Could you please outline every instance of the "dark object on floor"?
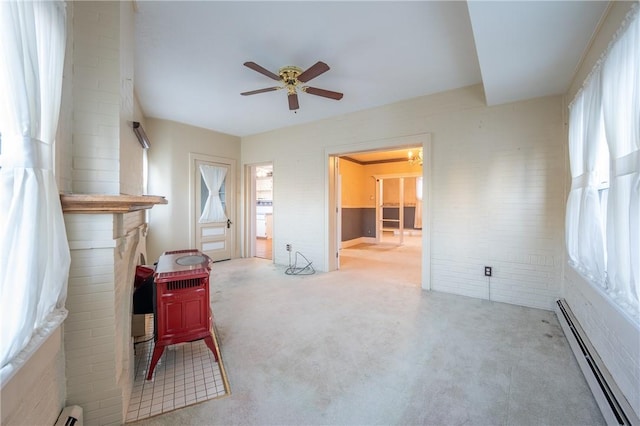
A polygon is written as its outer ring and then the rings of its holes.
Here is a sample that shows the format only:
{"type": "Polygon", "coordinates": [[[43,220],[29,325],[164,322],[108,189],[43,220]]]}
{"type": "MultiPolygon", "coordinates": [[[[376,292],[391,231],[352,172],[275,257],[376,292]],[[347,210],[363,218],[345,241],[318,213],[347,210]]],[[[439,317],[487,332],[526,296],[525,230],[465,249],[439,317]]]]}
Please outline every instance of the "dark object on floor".
{"type": "Polygon", "coordinates": [[[154,280],[153,276],[154,272],[153,268],[146,266],[140,265],[136,267],[136,274],[134,283],[133,306],[133,314],[148,314],[154,312],[153,305],[154,298],[153,295],[153,288],[154,280]]]}

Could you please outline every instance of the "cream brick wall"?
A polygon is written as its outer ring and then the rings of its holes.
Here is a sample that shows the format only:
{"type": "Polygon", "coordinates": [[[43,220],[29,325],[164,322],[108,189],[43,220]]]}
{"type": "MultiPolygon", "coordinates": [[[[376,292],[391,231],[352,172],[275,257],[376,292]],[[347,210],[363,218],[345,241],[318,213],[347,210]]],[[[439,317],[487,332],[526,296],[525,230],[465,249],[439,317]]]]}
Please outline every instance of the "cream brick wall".
{"type": "Polygon", "coordinates": [[[115,284],[115,258],[116,242],[113,235],[114,216],[109,214],[94,215],[66,214],[65,221],[71,252],[71,264],[69,278],[68,296],[66,305],[69,312],[65,325],[64,339],[65,343],[67,389],[67,405],[77,404],[83,407],[85,421],[89,424],[119,424],[122,419],[123,405],[122,392],[117,382],[116,365],[116,346],[114,342],[116,333],[115,284]],[[91,240],[90,235],[96,235],[96,240],[91,240]]]}
{"type": "MultiPolygon", "coordinates": [[[[69,281],[67,305],[69,316],[65,324],[65,343],[67,390],[67,404],[77,404],[83,406],[85,422],[89,424],[121,424],[127,409],[133,381],[133,347],[131,337],[131,305],[134,271],[140,252],[145,250],[146,223],[143,211],[125,215],[100,214],[96,215],[66,214],[65,219],[72,260],[69,281]]],[[[72,155],[71,190],[77,193],[115,194],[124,193],[142,195],[142,165],[143,151],[131,129],[131,122],[139,112],[133,90],[133,10],[130,2],[73,2],[72,88],[69,92],[73,101],[62,106],[72,110],[72,155]]]]}
{"type": "Polygon", "coordinates": [[[2,384],[2,390],[0,394],[0,425],[53,425],[65,403],[65,382],[64,357],[62,347],[62,332],[59,328],[52,333],[32,355],[25,365],[7,382],[2,384]]]}
{"type": "Polygon", "coordinates": [[[567,265],[564,276],[564,282],[566,289],[565,297],[570,307],[601,358],[637,415],[640,413],[640,332],[624,314],[575,271],[567,265]]]}
{"type": "Polygon", "coordinates": [[[72,76],[73,92],[73,136],[72,191],[78,193],[118,194],[120,190],[120,172],[119,155],[121,85],[120,78],[120,3],[107,2],[73,2],[73,72],[72,76]]]}
{"type": "Polygon", "coordinates": [[[132,195],[143,195],[143,180],[142,167],[144,151],[133,132],[132,121],[143,121],[141,111],[136,108],[137,101],[134,94],[134,84],[135,80],[134,73],[134,14],[131,2],[121,2],[120,7],[120,74],[119,143],[119,162],[120,172],[118,177],[120,184],[120,193],[132,195]]]}
{"type": "Polygon", "coordinates": [[[551,309],[560,292],[563,196],[561,182],[564,175],[560,97],[535,100],[478,111],[465,111],[471,122],[459,119],[460,128],[452,130],[451,143],[434,146],[433,202],[432,207],[433,289],[522,305],[551,309]],[[494,276],[490,279],[483,277],[483,265],[492,266],[494,276]]]}
{"type": "Polygon", "coordinates": [[[133,287],[135,275],[135,266],[139,263],[140,253],[144,253],[147,227],[145,220],[144,212],[139,211],[121,215],[115,215],[119,222],[116,228],[118,232],[117,239],[117,246],[114,254],[115,282],[114,297],[118,302],[115,307],[115,330],[114,343],[116,350],[115,372],[118,385],[122,391],[123,411],[123,419],[126,415],[135,377],[134,358],[135,358],[133,340],[131,331],[133,287]]]}
{"type": "Polygon", "coordinates": [[[139,245],[147,231],[143,212],[134,212],[124,215],[103,214],[99,215],[67,214],[65,220],[72,258],[70,271],[67,304],[69,315],[65,323],[64,337],[66,358],[67,404],[78,404],[84,408],[84,419],[90,424],[120,424],[127,409],[134,378],[133,349],[131,334],[132,295],[136,261],[143,245],[139,245]],[[95,235],[94,241],[89,237],[95,235]]]}
{"type": "Polygon", "coordinates": [[[289,260],[283,244],[289,243],[313,262],[317,269],[326,271],[328,222],[326,163],[327,150],[338,153],[341,146],[379,144],[381,140],[406,142],[413,135],[430,133],[432,137],[431,225],[431,289],[489,299],[489,280],[483,276],[483,265],[494,266],[494,276],[491,280],[491,299],[521,305],[552,309],[554,301],[560,294],[564,195],[562,190],[565,174],[561,97],[550,97],[487,108],[480,85],[415,99],[322,121],[242,138],[242,159],[244,164],[273,161],[274,167],[274,252],[276,263],[285,264],[289,260]]]}

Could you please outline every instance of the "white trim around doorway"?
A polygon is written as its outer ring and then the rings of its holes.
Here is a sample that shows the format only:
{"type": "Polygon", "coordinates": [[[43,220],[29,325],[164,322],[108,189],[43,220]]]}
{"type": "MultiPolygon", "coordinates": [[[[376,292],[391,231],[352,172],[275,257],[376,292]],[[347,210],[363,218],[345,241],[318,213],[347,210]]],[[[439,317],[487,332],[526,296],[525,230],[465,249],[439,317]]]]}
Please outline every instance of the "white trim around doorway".
{"type": "Polygon", "coordinates": [[[340,244],[336,235],[337,223],[337,216],[336,189],[337,181],[334,175],[335,158],[341,155],[357,152],[388,150],[422,146],[424,159],[422,172],[423,182],[423,200],[425,207],[423,211],[423,222],[424,226],[422,234],[422,270],[421,285],[424,290],[431,290],[431,227],[432,223],[431,186],[432,167],[431,160],[431,133],[423,133],[414,135],[360,142],[351,144],[339,145],[325,148],[324,165],[325,199],[324,228],[326,253],[325,262],[328,271],[337,270],[337,263],[336,254],[340,244]]]}
{"type": "MultiPolygon", "coordinates": [[[[256,237],[257,233],[256,220],[256,213],[257,196],[256,179],[257,179],[256,168],[263,166],[271,166],[273,170],[273,161],[244,164],[243,183],[244,193],[242,211],[243,209],[243,244],[241,256],[245,258],[251,258],[256,256],[256,237]]],[[[275,263],[275,258],[272,254],[271,261],[275,263]]]]}

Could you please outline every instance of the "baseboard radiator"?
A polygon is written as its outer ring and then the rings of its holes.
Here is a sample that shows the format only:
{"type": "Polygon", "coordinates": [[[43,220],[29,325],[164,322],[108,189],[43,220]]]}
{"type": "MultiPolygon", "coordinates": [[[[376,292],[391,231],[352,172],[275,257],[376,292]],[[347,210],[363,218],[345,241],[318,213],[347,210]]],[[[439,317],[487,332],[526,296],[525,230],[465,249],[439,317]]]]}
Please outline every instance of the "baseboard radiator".
{"type": "Polygon", "coordinates": [[[559,299],[557,303],[557,316],[585,378],[591,390],[608,425],[640,425],[640,421],[625,397],[618,387],[568,305],[565,299],[559,299]]]}
{"type": "Polygon", "coordinates": [[[68,406],[63,409],[56,422],[55,426],[83,426],[83,411],[82,407],[75,405],[71,406],[68,406]]]}

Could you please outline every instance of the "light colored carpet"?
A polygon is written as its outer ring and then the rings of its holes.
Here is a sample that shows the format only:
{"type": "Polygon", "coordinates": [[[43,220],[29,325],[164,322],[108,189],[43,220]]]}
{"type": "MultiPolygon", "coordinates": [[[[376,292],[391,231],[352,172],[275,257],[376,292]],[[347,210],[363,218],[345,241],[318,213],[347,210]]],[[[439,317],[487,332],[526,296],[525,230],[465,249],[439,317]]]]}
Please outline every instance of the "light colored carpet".
{"type": "Polygon", "coordinates": [[[231,424],[282,425],[338,424],[353,425],[387,424],[478,425],[576,425],[605,424],[553,312],[421,290],[419,286],[419,256],[407,246],[394,251],[364,246],[342,251],[342,271],[305,276],[285,276],[285,268],[260,259],[240,259],[214,264],[212,275],[212,305],[232,395],[171,412],[136,424],[170,425],[231,424]]]}

